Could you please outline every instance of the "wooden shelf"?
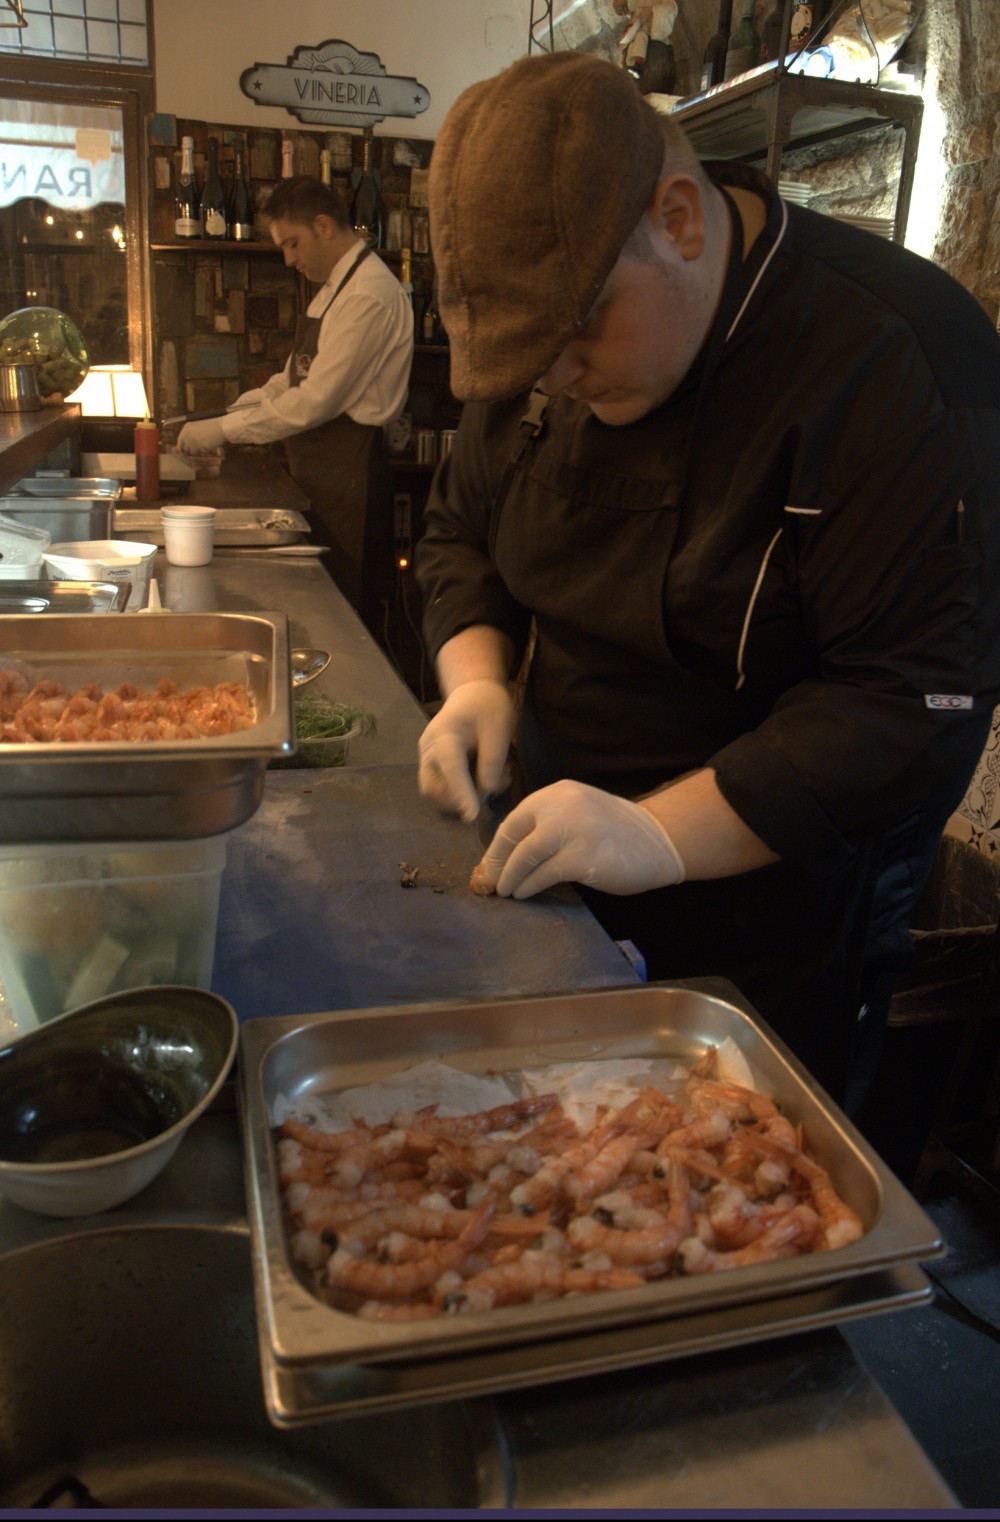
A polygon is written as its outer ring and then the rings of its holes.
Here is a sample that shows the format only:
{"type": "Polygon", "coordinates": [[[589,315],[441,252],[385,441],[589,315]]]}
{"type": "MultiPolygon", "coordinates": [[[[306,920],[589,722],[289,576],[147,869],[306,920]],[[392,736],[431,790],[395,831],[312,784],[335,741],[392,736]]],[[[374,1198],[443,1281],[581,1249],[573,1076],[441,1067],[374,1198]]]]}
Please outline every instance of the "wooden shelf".
{"type": "Polygon", "coordinates": [[[177,252],[198,251],[221,252],[265,253],[281,255],[282,250],[271,241],[254,240],[204,239],[188,239],[165,243],[153,243],[149,246],[153,252],[177,252]]]}
{"type": "Polygon", "coordinates": [[[49,455],[66,438],[79,431],[82,414],[79,404],[44,406],[37,412],[23,413],[0,413],[0,492],[5,492],[49,455]]]}

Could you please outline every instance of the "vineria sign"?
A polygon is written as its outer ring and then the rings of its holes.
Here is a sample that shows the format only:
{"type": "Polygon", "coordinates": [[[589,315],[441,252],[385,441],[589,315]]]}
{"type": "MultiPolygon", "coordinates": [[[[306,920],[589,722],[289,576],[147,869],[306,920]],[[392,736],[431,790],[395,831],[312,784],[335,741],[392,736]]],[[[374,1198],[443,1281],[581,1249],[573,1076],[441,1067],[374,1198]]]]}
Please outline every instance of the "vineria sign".
{"type": "Polygon", "coordinates": [[[243,72],[240,79],[241,90],[260,105],[282,106],[304,123],[370,126],[388,116],[415,116],[428,108],[431,93],[414,79],[387,75],[378,55],[359,52],[347,42],[331,40],[314,47],[297,47],[285,65],[258,63],[243,72]]]}

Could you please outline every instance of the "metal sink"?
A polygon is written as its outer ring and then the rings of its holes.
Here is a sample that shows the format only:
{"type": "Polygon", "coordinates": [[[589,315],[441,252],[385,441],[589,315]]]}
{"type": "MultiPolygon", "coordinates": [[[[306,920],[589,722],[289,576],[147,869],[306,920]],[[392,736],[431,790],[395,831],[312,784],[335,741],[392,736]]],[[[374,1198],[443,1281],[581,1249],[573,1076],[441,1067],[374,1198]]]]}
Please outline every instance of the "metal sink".
{"type": "Polygon", "coordinates": [[[17,1509],[41,1505],[128,1508],[497,1508],[510,1504],[493,1408],[490,1400],[444,1402],[401,1412],[346,1418],[287,1433],[271,1427],[265,1414],[253,1308],[249,1235],[245,1230],[183,1225],[132,1225],[68,1235],[10,1251],[0,1259],[0,1508],[17,1509]]]}

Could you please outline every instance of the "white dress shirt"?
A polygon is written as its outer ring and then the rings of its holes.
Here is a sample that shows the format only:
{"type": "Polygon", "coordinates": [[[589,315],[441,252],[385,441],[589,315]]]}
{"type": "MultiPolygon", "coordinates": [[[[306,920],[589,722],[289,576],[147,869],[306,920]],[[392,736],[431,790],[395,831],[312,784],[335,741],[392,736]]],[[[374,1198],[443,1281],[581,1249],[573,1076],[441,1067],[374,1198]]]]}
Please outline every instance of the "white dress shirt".
{"type": "Polygon", "coordinates": [[[413,310],[398,279],[375,253],[365,258],[343,291],[330,303],[334,292],[359,255],[363,246],[360,239],[337,264],[306,310],[311,318],[323,314],[317,351],[307,375],[295,387],[289,384],[291,356],[282,370],[261,387],[242,393],[220,422],[228,444],[266,443],[308,430],[345,413],[358,424],[381,426],[394,420],[405,406],[413,348],[413,310]]]}

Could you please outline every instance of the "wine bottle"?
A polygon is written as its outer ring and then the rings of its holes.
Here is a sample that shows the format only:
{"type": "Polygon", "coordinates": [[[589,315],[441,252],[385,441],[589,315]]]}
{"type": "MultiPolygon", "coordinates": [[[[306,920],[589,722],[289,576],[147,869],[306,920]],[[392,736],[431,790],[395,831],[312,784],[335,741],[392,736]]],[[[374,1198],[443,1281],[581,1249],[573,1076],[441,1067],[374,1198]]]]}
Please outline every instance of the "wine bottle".
{"type": "Polygon", "coordinates": [[[332,181],[331,168],[331,155],[329,150],[325,149],[320,151],[320,180],[324,185],[329,187],[332,181]]]}
{"type": "Polygon", "coordinates": [[[731,34],[726,57],[725,78],[729,79],[755,68],[759,62],[760,36],[757,30],[755,16],[756,0],[742,0],[740,19],[731,34]]]}
{"type": "Polygon", "coordinates": [[[229,203],[227,229],[229,239],[242,241],[251,239],[253,235],[253,217],[250,196],[245,177],[245,168],[244,151],[242,146],[236,150],[234,179],[229,203]]]}
{"type": "Polygon", "coordinates": [[[402,248],[401,253],[401,264],[400,279],[404,292],[412,307],[413,301],[413,288],[411,276],[411,253],[409,248],[402,248]]]}
{"type": "Polygon", "coordinates": [[[363,148],[363,164],[352,207],[352,220],[355,232],[376,248],[383,248],[385,240],[385,209],[381,194],[380,176],[378,170],[373,167],[373,140],[366,130],[363,148]]]}
{"type": "Polygon", "coordinates": [[[197,238],[201,235],[200,212],[200,200],[195,177],[193,137],[185,136],[182,140],[182,153],[180,177],[175,199],[175,235],[179,238],[197,238]]]}
{"type": "Polygon", "coordinates": [[[281,144],[281,179],[293,178],[295,174],[294,161],[294,142],[288,138],[283,138],[281,144]]]}
{"type": "Polygon", "coordinates": [[[776,0],[764,20],[761,29],[761,40],[759,58],[760,63],[773,61],[782,57],[782,39],[785,7],[785,0],[776,0]]]}
{"type": "Polygon", "coordinates": [[[438,295],[438,276],[435,270],[430,294],[423,314],[422,325],[422,339],[425,344],[445,345],[448,341],[447,334],[442,323],[439,310],[438,295]]]}
{"type": "Polygon", "coordinates": [[[205,178],[201,200],[201,219],[202,237],[214,239],[224,239],[226,235],[226,211],[225,198],[218,168],[218,140],[211,136],[207,142],[207,161],[205,178]]]}
{"type": "Polygon", "coordinates": [[[700,87],[703,91],[721,83],[725,76],[725,66],[731,28],[733,0],[721,0],[717,28],[715,32],[709,40],[704,53],[700,87]]]}

